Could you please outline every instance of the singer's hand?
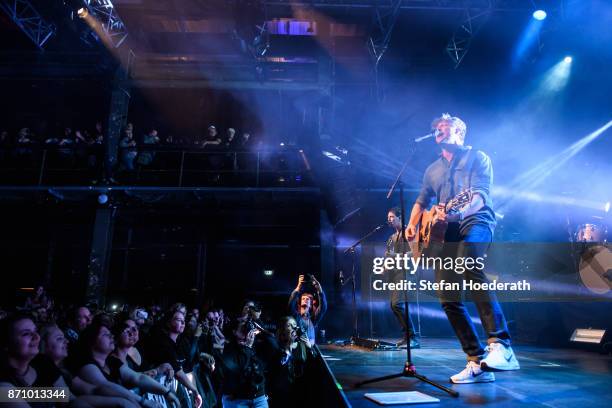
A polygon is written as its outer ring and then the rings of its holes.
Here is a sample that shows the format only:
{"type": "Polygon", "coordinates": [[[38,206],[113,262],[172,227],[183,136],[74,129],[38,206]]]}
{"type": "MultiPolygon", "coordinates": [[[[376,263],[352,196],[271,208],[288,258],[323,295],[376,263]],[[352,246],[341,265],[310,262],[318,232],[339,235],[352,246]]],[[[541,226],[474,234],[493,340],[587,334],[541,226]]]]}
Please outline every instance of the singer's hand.
{"type": "Polygon", "coordinates": [[[460,215],[458,212],[454,212],[454,213],[445,214],[445,221],[450,223],[451,222],[459,222],[460,220],[460,215]]]}
{"type": "Polygon", "coordinates": [[[406,229],[405,232],[405,236],[408,241],[411,241],[415,239],[416,235],[416,227],[413,225],[409,224],[406,229]]]}
{"type": "Polygon", "coordinates": [[[451,222],[452,215],[446,213],[443,205],[439,205],[435,207],[436,209],[434,220],[435,223],[440,222],[451,222]]]}

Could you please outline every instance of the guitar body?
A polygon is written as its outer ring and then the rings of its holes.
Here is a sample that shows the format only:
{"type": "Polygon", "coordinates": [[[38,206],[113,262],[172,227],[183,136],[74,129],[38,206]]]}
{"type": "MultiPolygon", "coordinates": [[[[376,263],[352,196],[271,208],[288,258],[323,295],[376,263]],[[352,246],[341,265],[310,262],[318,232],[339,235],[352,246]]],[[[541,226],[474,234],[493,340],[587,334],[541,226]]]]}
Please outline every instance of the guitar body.
{"type": "Polygon", "coordinates": [[[419,230],[419,242],[421,242],[424,248],[427,248],[431,242],[436,242],[443,243],[445,234],[448,226],[447,222],[438,220],[438,214],[444,211],[435,206],[428,210],[424,211],[421,220],[421,227],[419,230]]]}
{"type": "Polygon", "coordinates": [[[439,221],[439,214],[449,213],[460,210],[464,205],[471,203],[473,192],[469,189],[460,193],[445,205],[440,205],[434,206],[429,210],[423,211],[419,225],[420,225],[416,235],[417,239],[413,240],[410,244],[414,257],[419,257],[424,249],[428,248],[432,242],[439,243],[444,243],[444,239],[448,224],[446,221],[439,221]]]}

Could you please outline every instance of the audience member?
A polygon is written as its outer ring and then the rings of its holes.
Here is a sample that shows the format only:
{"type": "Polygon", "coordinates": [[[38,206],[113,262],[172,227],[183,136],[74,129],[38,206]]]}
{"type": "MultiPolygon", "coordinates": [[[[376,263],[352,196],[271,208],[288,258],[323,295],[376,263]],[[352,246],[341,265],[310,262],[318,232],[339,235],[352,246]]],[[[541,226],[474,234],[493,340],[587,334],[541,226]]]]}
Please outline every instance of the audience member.
{"type": "Polygon", "coordinates": [[[181,311],[185,306],[178,304],[170,308],[166,313],[159,326],[152,330],[148,343],[145,346],[145,359],[150,362],[153,366],[158,366],[164,363],[169,363],[172,367],[176,380],[191,392],[197,406],[201,404],[202,400],[195,385],[187,375],[183,368],[185,357],[180,354],[177,342],[179,335],[184,331],[185,325],[185,314],[181,311]]]}
{"type": "Polygon", "coordinates": [[[308,366],[315,355],[306,335],[301,332],[296,320],[288,315],[280,320],[276,334],[277,350],[273,357],[272,361],[268,362],[267,381],[271,407],[302,406],[307,406],[308,396],[304,394],[304,390],[309,389],[306,385],[308,366]]]}
{"type": "Polygon", "coordinates": [[[217,366],[221,382],[222,404],[224,408],[252,407],[261,408],[268,408],[264,370],[264,365],[253,349],[254,338],[259,332],[257,328],[250,329],[246,319],[236,319],[233,323],[231,328],[232,340],[225,348],[217,366]]]}
{"type": "Polygon", "coordinates": [[[79,306],[70,311],[69,314],[68,320],[66,323],[65,333],[68,339],[70,347],[78,341],[80,333],[90,324],[92,320],[92,316],[90,311],[87,307],[83,306],[79,306]]]}
{"type": "Polygon", "coordinates": [[[241,138],[240,139],[237,144],[239,149],[244,151],[249,150],[249,149],[251,145],[251,137],[250,133],[243,133],[241,138]]]}
{"type": "Polygon", "coordinates": [[[102,122],[98,121],[95,125],[95,128],[93,136],[93,144],[95,144],[99,145],[103,144],[104,137],[104,133],[103,129],[102,122]]]}
{"type": "MultiPolygon", "coordinates": [[[[152,147],[160,144],[160,140],[157,130],[154,128],[147,133],[143,136],[142,144],[146,147],[152,147]]],[[[155,152],[151,149],[145,149],[139,153],[137,161],[139,165],[145,166],[149,166],[153,161],[155,157],[155,152]]]]}
{"type": "MultiPolygon", "coordinates": [[[[38,286],[25,302],[38,317],[16,314],[0,317],[0,386],[68,386],[71,405],[78,407],[158,407],[160,401],[177,408],[252,407],[299,407],[313,404],[311,396],[303,393],[313,385],[310,373],[317,372],[312,363],[316,350],[296,319],[292,317],[284,317],[278,326],[264,323],[264,310],[258,302],[251,300],[244,301],[236,319],[229,320],[221,308],[209,309],[203,322],[199,322],[200,310],[176,302],[157,320],[159,305],[152,306],[149,314],[140,306],[122,308],[129,311],[112,314],[98,311],[94,318],[89,308],[82,306],[69,308],[66,332],[53,323],[53,316],[59,313],[64,304],[51,302],[42,286],[38,286]],[[143,335],[140,329],[154,324],[149,334],[143,335]],[[227,334],[223,332],[223,324],[229,326],[227,334]]],[[[310,320],[316,322],[317,304],[324,297],[316,280],[302,277],[299,294],[315,293],[305,299],[311,305],[310,320]]],[[[26,403],[19,402],[16,406],[29,407],[26,403]]]]}
{"type": "Polygon", "coordinates": [[[304,275],[299,275],[298,284],[290,296],[289,303],[289,307],[292,314],[300,327],[307,336],[311,344],[315,344],[316,338],[316,329],[327,309],[327,302],[325,294],[320,284],[313,275],[309,275],[308,289],[304,275]]]}
{"type": "Polygon", "coordinates": [[[222,144],[225,149],[229,150],[233,150],[235,146],[236,142],[235,136],[236,132],[234,128],[228,128],[226,132],[226,136],[222,144]]]}
{"type": "Polygon", "coordinates": [[[133,126],[130,122],[124,131],[124,135],[119,143],[120,151],[121,167],[126,170],[130,171],[134,171],[134,161],[138,153],[136,147],[137,144],[133,137],[133,126]]]}
{"type": "Polygon", "coordinates": [[[208,146],[217,146],[221,145],[222,141],[220,137],[218,135],[216,127],[214,125],[210,125],[207,130],[207,135],[201,143],[201,147],[204,148],[208,146]]]}
{"type": "Polygon", "coordinates": [[[146,375],[134,371],[117,358],[111,355],[115,345],[111,329],[101,320],[97,320],[84,330],[79,341],[79,348],[75,358],[72,363],[73,373],[87,382],[97,386],[104,386],[113,390],[122,397],[134,403],[147,407],[153,407],[159,405],[152,400],[148,400],[128,389],[137,388],[139,392],[163,395],[169,404],[179,404],[177,397],[170,388],[165,386],[146,375]]]}
{"type": "Polygon", "coordinates": [[[43,307],[46,309],[50,309],[52,305],[52,301],[47,295],[44,286],[38,285],[35,289],[33,294],[26,299],[25,305],[25,309],[33,310],[39,307],[43,307]]]}
{"type": "MultiPolygon", "coordinates": [[[[3,352],[0,358],[0,387],[68,387],[59,371],[52,362],[45,360],[33,361],[39,352],[40,337],[34,321],[26,315],[17,314],[6,318],[0,322],[0,348],[3,352]]],[[[28,403],[15,401],[14,406],[19,407],[29,407],[28,403]]],[[[40,406],[54,406],[50,403],[44,404],[40,406]]]]}
{"type": "Polygon", "coordinates": [[[203,332],[204,336],[203,341],[203,351],[214,356],[222,353],[226,342],[225,336],[220,326],[220,316],[218,310],[212,309],[207,314],[203,326],[203,332]]]}
{"type": "Polygon", "coordinates": [[[58,326],[53,324],[43,326],[40,332],[40,352],[34,359],[34,363],[39,365],[46,364],[50,361],[59,371],[66,385],[70,388],[71,392],[79,396],[81,401],[95,407],[105,407],[110,406],[132,408],[137,407],[137,405],[117,395],[117,392],[113,388],[105,386],[96,386],[85,381],[77,376],[73,376],[63,365],[64,361],[68,355],[68,342],[64,334],[58,326]]]}
{"type": "Polygon", "coordinates": [[[131,369],[137,372],[141,372],[154,378],[158,378],[165,375],[167,379],[175,376],[172,368],[169,363],[163,363],[156,367],[148,369],[149,365],[144,360],[140,351],[136,346],[139,341],[139,331],[136,322],[129,318],[120,318],[115,324],[113,331],[116,340],[115,345],[115,349],[112,354],[131,369]]]}

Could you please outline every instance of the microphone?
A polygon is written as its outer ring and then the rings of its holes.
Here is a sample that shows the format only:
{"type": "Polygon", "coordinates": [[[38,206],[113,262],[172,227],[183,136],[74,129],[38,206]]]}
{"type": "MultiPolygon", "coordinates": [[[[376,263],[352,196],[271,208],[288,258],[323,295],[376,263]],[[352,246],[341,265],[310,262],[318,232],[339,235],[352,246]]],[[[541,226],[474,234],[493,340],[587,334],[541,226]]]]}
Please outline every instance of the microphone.
{"type": "Polygon", "coordinates": [[[414,142],[418,143],[430,138],[436,137],[443,132],[439,131],[441,130],[436,129],[435,130],[425,135],[414,139],[414,142]]]}

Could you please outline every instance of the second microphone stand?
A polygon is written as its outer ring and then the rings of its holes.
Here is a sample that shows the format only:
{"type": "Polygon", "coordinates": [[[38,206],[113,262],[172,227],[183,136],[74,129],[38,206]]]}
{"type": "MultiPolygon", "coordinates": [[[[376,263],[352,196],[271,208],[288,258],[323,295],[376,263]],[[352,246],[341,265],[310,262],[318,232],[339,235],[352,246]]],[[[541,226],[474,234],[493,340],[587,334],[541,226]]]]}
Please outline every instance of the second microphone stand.
{"type": "Polygon", "coordinates": [[[351,275],[346,283],[351,282],[352,296],[353,330],[351,341],[354,344],[360,344],[360,339],[358,331],[358,317],[356,299],[356,249],[360,244],[382,228],[384,226],[379,225],[350,246],[344,251],[344,255],[351,254],[352,268],[351,275]]]}

